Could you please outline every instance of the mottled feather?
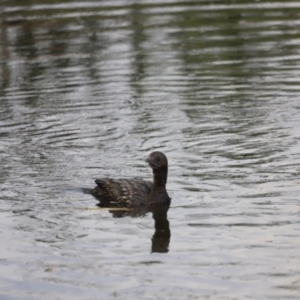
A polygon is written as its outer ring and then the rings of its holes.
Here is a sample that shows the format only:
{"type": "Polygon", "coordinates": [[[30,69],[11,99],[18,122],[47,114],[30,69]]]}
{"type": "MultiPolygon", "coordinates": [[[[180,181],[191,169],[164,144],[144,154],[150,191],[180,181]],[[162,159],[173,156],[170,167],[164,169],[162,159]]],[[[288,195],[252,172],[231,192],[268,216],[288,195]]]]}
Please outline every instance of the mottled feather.
{"type": "Polygon", "coordinates": [[[110,207],[111,206],[129,207],[133,205],[143,205],[146,197],[150,194],[153,184],[149,181],[145,181],[139,178],[129,179],[118,179],[102,178],[94,180],[97,185],[98,186],[91,191],[92,195],[93,195],[104,203],[110,203],[110,207]]]}

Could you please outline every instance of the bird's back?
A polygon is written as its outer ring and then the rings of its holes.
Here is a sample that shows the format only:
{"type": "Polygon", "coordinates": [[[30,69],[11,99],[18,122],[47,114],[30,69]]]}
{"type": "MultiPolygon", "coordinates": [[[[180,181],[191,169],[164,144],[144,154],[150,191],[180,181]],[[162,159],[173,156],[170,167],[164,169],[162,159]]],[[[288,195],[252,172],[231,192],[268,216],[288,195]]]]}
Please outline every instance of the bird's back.
{"type": "Polygon", "coordinates": [[[91,194],[99,200],[101,205],[105,205],[117,207],[129,207],[133,206],[146,205],[147,197],[150,193],[152,188],[152,183],[149,181],[145,181],[141,178],[127,179],[118,179],[102,178],[100,179],[96,179],[95,182],[98,185],[93,189],[91,190],[91,194]]]}

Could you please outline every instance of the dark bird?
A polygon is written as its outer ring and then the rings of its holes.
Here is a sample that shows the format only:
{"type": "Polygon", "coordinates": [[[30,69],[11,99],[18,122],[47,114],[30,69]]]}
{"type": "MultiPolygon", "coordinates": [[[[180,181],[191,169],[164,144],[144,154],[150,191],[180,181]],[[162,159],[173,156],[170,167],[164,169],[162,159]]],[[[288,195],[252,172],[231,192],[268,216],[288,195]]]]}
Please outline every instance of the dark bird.
{"type": "Polygon", "coordinates": [[[143,207],[147,206],[148,207],[160,205],[170,205],[171,200],[167,193],[166,188],[168,169],[168,162],[166,156],[161,152],[155,151],[149,155],[146,161],[152,169],[153,173],[153,183],[149,181],[145,181],[141,178],[127,179],[116,179],[104,178],[96,179],[95,182],[97,186],[89,192],[100,201],[99,206],[102,207],[143,207]]]}

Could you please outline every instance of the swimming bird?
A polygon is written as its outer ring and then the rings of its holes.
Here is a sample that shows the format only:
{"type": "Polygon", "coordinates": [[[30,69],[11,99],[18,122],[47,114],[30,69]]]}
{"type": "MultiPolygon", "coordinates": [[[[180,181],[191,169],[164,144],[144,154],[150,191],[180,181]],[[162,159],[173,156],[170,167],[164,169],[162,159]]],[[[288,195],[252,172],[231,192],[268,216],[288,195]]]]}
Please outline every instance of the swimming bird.
{"type": "Polygon", "coordinates": [[[89,192],[100,201],[99,206],[104,207],[143,207],[147,206],[170,205],[171,198],[168,195],[166,188],[168,169],[168,161],[165,155],[162,152],[156,151],[149,155],[146,161],[152,169],[153,173],[153,182],[143,180],[142,178],[124,179],[116,179],[104,178],[96,179],[95,182],[97,186],[89,192]]]}

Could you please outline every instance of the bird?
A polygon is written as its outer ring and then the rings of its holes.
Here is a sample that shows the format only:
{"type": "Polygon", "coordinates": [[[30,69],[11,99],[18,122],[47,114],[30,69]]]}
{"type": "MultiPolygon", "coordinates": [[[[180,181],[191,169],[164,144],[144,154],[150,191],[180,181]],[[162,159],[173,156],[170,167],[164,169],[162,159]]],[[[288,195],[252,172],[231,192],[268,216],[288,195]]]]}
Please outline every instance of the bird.
{"type": "Polygon", "coordinates": [[[142,178],[122,179],[100,178],[95,180],[97,186],[89,191],[100,203],[96,205],[103,207],[128,208],[141,207],[145,207],[170,205],[171,199],[166,191],[166,187],[168,171],[168,160],[164,153],[157,151],[155,151],[150,154],[146,160],[153,172],[153,182],[143,180],[142,178]]]}

